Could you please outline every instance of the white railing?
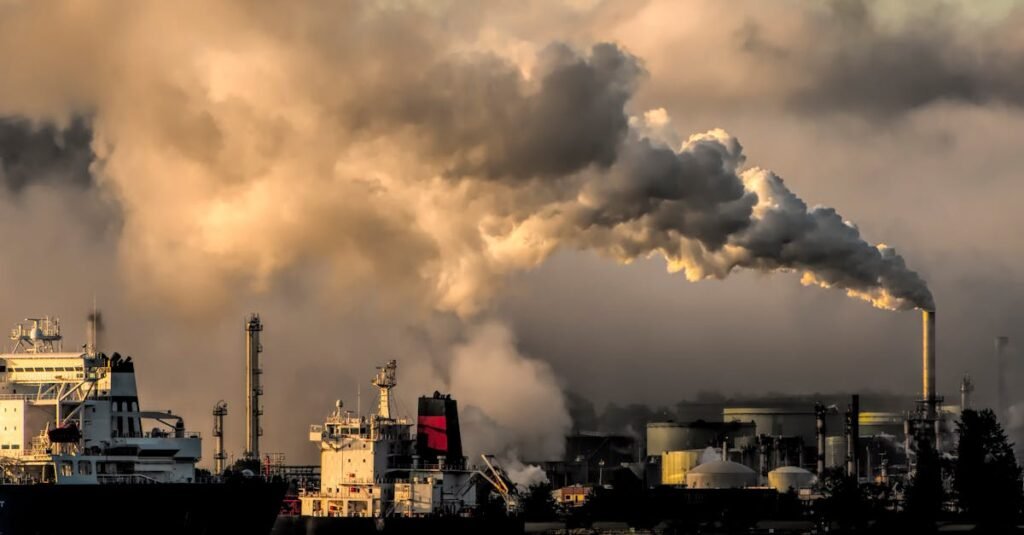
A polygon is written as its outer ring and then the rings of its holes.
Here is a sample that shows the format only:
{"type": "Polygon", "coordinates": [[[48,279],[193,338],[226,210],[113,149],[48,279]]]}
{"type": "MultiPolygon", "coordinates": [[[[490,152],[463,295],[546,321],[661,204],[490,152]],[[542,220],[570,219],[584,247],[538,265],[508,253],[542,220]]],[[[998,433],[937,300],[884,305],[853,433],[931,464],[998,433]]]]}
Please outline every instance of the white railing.
{"type": "Polygon", "coordinates": [[[150,477],[140,474],[97,474],[97,479],[98,483],[103,484],[159,484],[160,482],[150,477]]]}

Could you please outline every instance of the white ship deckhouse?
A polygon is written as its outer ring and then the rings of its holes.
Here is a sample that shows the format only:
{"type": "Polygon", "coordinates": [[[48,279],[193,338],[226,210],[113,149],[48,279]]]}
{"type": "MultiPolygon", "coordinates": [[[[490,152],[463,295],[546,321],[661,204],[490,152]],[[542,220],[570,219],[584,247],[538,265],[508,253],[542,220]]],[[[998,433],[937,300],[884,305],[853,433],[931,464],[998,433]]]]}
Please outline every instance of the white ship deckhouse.
{"type": "Polygon", "coordinates": [[[186,432],[183,420],[168,411],[150,412],[141,408],[136,387],[135,366],[131,358],[123,358],[116,353],[109,357],[96,350],[94,342],[87,345],[82,352],[63,352],[59,320],[48,318],[32,318],[30,328],[19,324],[11,333],[12,349],[0,355],[0,475],[7,483],[97,484],[111,482],[192,482],[195,477],[195,464],[200,458],[201,444],[197,434],[186,432]]]}

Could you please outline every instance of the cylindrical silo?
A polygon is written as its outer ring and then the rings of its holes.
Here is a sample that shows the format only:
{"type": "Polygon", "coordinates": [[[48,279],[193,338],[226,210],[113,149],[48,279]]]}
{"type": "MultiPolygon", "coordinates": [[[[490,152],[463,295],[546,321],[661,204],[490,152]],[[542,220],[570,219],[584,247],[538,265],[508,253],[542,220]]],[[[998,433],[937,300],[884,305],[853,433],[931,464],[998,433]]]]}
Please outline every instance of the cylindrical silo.
{"type": "Polygon", "coordinates": [[[702,449],[710,445],[716,445],[719,423],[698,421],[693,423],[670,422],[652,422],[647,424],[646,431],[647,457],[659,456],[666,452],[702,449]]]}
{"type": "Polygon", "coordinates": [[[845,437],[841,436],[826,437],[825,463],[828,468],[844,467],[846,462],[847,452],[847,442],[845,437]]]}

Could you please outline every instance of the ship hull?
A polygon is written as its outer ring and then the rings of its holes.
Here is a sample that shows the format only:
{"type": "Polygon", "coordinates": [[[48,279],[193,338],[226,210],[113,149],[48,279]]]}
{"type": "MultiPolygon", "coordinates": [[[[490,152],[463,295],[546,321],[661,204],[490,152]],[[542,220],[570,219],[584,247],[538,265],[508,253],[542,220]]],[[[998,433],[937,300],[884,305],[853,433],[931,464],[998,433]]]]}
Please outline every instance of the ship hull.
{"type": "Polygon", "coordinates": [[[285,484],[251,480],[225,483],[90,485],[0,485],[0,535],[50,535],[74,533],[103,533],[107,535],[222,535],[227,534],[264,535],[269,533],[277,516],[285,490],[285,484]]]}
{"type": "Polygon", "coordinates": [[[522,521],[503,517],[452,517],[444,516],[415,518],[399,517],[377,518],[328,517],[288,516],[279,516],[271,535],[307,535],[414,534],[477,535],[481,534],[496,535],[522,534],[524,525],[522,521]]]}

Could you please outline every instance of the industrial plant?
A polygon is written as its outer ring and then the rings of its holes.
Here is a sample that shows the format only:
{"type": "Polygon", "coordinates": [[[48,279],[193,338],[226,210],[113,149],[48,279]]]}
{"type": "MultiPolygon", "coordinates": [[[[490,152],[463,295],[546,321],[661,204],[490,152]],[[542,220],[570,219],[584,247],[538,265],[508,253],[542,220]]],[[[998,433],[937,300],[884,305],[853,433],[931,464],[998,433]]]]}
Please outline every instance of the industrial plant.
{"type": "MultiPolygon", "coordinates": [[[[957,402],[947,404],[936,390],[936,314],[923,311],[921,333],[921,395],[793,396],[787,399],[682,403],[677,413],[701,416],[694,419],[645,417],[630,432],[575,428],[566,437],[562,458],[523,460],[543,470],[543,481],[516,482],[492,454],[475,461],[464,455],[456,392],[420,396],[416,421],[395,414],[392,391],[398,383],[396,360],[382,365],[369,383],[377,390],[376,410],[366,415],[346,407],[341,399],[324,422],[311,425],[309,438],[321,450],[321,462],[314,466],[288,466],[283,454],[260,453],[260,364],[262,321],[255,313],[245,321],[246,424],[243,428],[246,450],[233,467],[225,466],[224,435],[227,406],[222,400],[214,406],[214,477],[241,469],[290,482],[274,534],[311,533],[308,526],[363,531],[371,520],[396,532],[429,528],[451,533],[486,528],[495,532],[548,531],[577,526],[599,526],[606,519],[614,526],[647,529],[654,533],[725,532],[762,527],[776,533],[818,533],[843,525],[832,517],[837,484],[844,483],[876,497],[887,515],[900,515],[913,510],[912,496],[922,473],[956,464],[964,414],[974,414],[972,378],[963,375],[957,402]],[[536,504],[547,502],[546,513],[538,514],[536,504]]],[[[994,343],[997,366],[1005,366],[1009,339],[999,336],[994,343]]],[[[1005,414],[1008,394],[1001,386],[997,411],[1005,414]]],[[[937,482],[947,493],[953,486],[952,475],[943,475],[937,482]]],[[[939,508],[952,515],[958,506],[945,502],[939,508]]]]}

